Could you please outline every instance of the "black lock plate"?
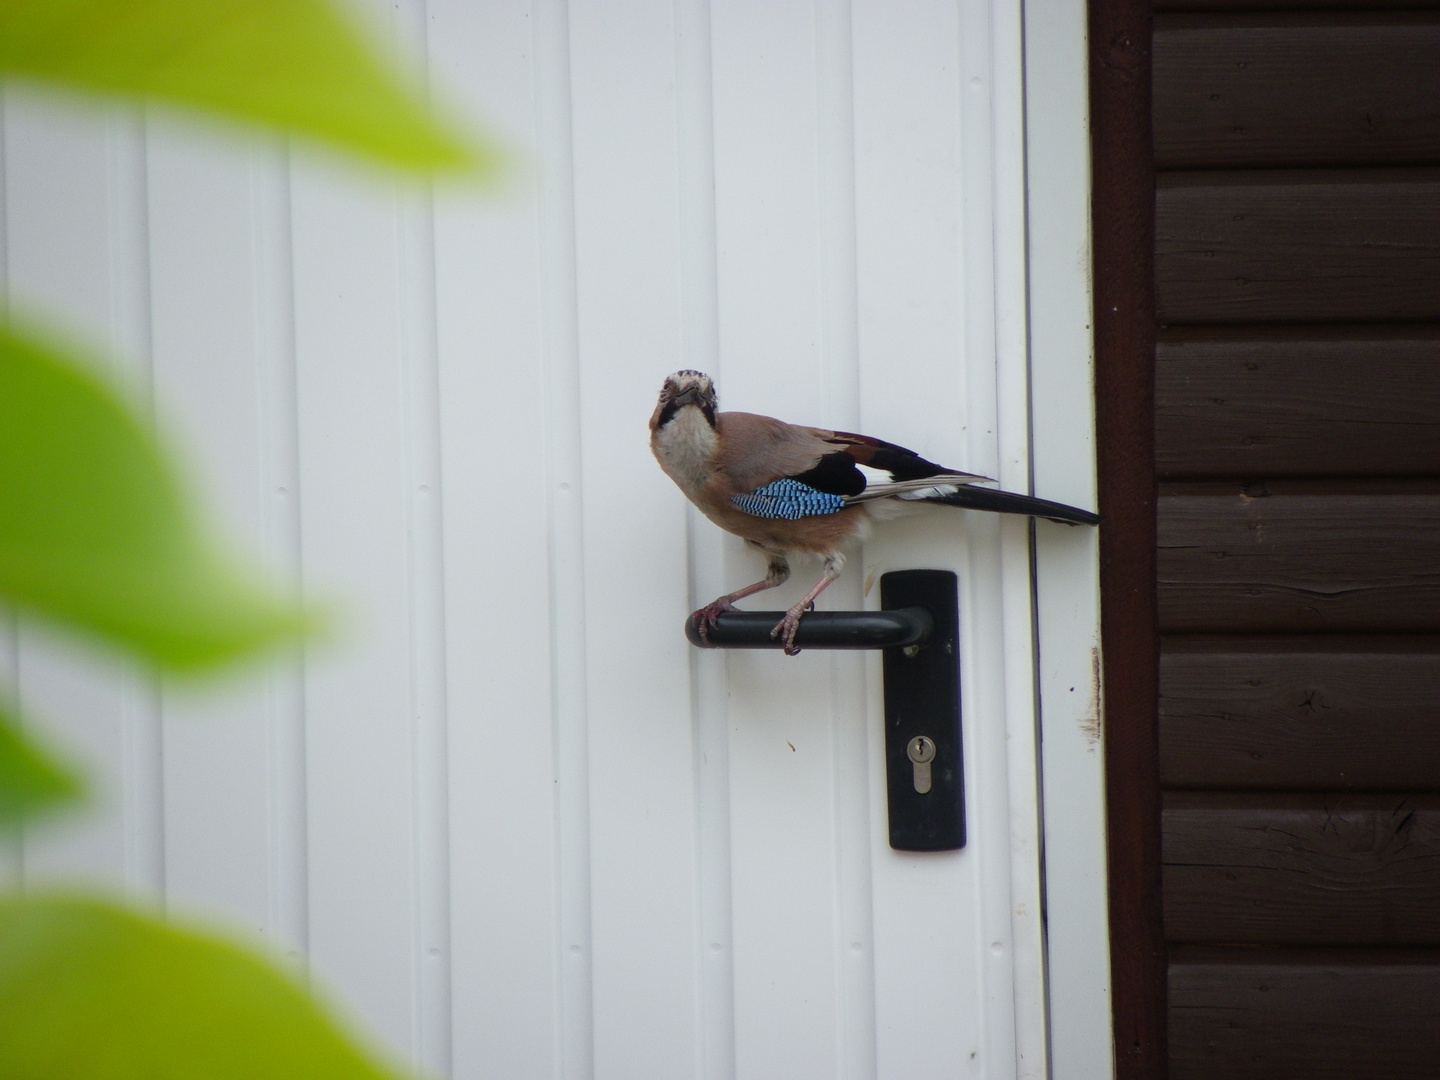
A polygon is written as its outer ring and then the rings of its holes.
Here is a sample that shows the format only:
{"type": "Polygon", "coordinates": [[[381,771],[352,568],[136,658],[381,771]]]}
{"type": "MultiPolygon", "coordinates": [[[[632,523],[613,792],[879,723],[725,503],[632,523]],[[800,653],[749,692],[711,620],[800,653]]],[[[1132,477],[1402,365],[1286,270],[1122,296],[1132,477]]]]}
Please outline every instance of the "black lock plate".
{"type": "Polygon", "coordinates": [[[958,583],[955,572],[935,570],[910,570],[885,573],[880,580],[882,610],[912,607],[925,607],[933,621],[933,631],[925,645],[883,649],[884,703],[890,847],[901,851],[935,851],[960,849],[965,845],[965,826],[959,666],[958,583]],[[916,767],[909,750],[913,739],[931,739],[935,755],[929,762],[929,791],[917,792],[916,767]]]}

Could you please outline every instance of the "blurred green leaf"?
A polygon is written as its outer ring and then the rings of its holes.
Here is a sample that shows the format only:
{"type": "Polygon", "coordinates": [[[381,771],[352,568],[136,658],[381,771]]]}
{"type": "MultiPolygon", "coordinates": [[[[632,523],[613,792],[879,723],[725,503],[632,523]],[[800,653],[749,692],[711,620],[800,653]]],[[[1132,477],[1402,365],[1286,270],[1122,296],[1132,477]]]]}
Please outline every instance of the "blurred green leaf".
{"type": "Polygon", "coordinates": [[[259,1080],[380,1080],[393,1076],[356,1048],[294,981],[247,951],[98,900],[62,897],[29,897],[0,903],[0,1076],[22,1080],[259,1080]]]}
{"type": "Polygon", "coordinates": [[[21,817],[79,797],[84,789],[76,775],[50,758],[47,754],[25,737],[16,717],[0,704],[0,831],[14,826],[21,817]]]}
{"type": "Polygon", "coordinates": [[[0,4],[0,75],[24,77],[91,92],[154,99],[305,135],[388,165],[420,170],[456,168],[491,171],[501,159],[497,149],[462,136],[424,104],[423,91],[403,84],[355,29],[327,0],[3,0],[0,4]]]}
{"type": "Polygon", "coordinates": [[[0,595],[15,606],[88,630],[173,669],[198,668],[237,658],[303,632],[307,625],[298,611],[267,594],[233,568],[198,527],[179,483],[148,427],[107,383],[52,349],[0,325],[0,595]]]}

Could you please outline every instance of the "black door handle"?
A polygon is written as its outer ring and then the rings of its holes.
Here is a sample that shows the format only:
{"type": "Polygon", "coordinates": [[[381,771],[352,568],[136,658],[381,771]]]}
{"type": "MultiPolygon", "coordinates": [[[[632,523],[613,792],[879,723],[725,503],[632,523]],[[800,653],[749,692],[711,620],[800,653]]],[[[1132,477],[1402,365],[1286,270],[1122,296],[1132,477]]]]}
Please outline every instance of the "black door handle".
{"type": "MultiPolygon", "coordinates": [[[[883,649],[884,697],[890,846],[898,850],[921,851],[953,850],[965,846],[965,826],[959,662],[958,581],[953,571],[909,570],[881,575],[881,611],[809,612],[801,619],[795,645],[802,649],[883,649]]],[[[693,616],[685,624],[690,643],[703,648],[781,649],[781,643],[770,634],[785,612],[730,612],[722,613],[703,641],[693,616]]]]}

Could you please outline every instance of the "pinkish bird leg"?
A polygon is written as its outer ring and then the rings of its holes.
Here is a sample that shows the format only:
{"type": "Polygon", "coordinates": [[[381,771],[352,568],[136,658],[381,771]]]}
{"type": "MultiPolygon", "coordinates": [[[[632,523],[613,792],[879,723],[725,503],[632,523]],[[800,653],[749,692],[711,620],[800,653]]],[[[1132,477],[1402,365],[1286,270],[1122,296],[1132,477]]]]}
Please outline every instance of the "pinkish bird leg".
{"type": "Polygon", "coordinates": [[[771,638],[779,637],[783,644],[785,654],[791,656],[797,655],[801,650],[795,646],[795,640],[801,618],[806,611],[813,609],[816,598],[839,576],[844,563],[843,556],[837,555],[826,559],[824,573],[819,581],[802,600],[787,610],[784,617],[771,631],[771,638]]]}
{"type": "Polygon", "coordinates": [[[717,624],[718,618],[721,614],[734,610],[736,601],[771,587],[765,581],[761,581],[721,597],[693,613],[692,617],[696,622],[698,631],[702,640],[709,644],[708,630],[717,624]]]}
{"type": "Polygon", "coordinates": [[[735,609],[735,602],[762,591],[779,586],[787,580],[790,572],[788,562],[779,557],[771,557],[766,578],[715,600],[692,614],[702,641],[709,645],[709,629],[715,626],[720,615],[735,609]]]}

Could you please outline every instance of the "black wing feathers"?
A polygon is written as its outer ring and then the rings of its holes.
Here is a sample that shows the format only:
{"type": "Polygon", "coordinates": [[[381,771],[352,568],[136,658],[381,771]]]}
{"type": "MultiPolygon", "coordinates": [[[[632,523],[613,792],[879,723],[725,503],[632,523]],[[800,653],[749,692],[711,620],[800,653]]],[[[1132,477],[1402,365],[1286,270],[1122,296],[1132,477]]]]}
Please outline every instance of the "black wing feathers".
{"type": "Polygon", "coordinates": [[[1067,524],[1097,525],[1102,520],[1098,515],[1072,506],[1030,496],[992,489],[968,486],[961,486],[952,494],[931,497],[920,501],[995,512],[1029,515],[1067,524]]]}
{"type": "Polygon", "coordinates": [[[850,497],[861,494],[867,487],[866,476],[855,466],[862,465],[889,473],[892,481],[922,479],[950,471],[902,447],[872,438],[836,431],[829,442],[839,448],[835,452],[824,455],[812,469],[789,478],[825,493],[850,497]]]}
{"type": "MultiPolygon", "coordinates": [[[[809,470],[789,478],[820,492],[843,497],[854,497],[865,491],[868,481],[857,465],[888,472],[893,481],[920,480],[954,471],[929,461],[908,449],[873,438],[836,431],[828,441],[840,448],[824,456],[809,470]]],[[[955,492],[922,498],[915,501],[995,512],[1028,515],[1068,524],[1096,525],[1101,521],[1098,515],[1075,507],[1030,496],[966,484],[954,484],[955,492]]]]}
{"type": "Polygon", "coordinates": [[[819,491],[839,496],[853,496],[862,493],[866,486],[866,478],[856,467],[855,460],[843,450],[823,456],[812,469],[789,478],[819,491]]]}
{"type": "Polygon", "coordinates": [[[874,438],[843,432],[834,432],[834,442],[845,444],[844,452],[858,463],[873,468],[889,472],[894,481],[921,479],[952,471],[925,459],[909,449],[874,438]]]}

